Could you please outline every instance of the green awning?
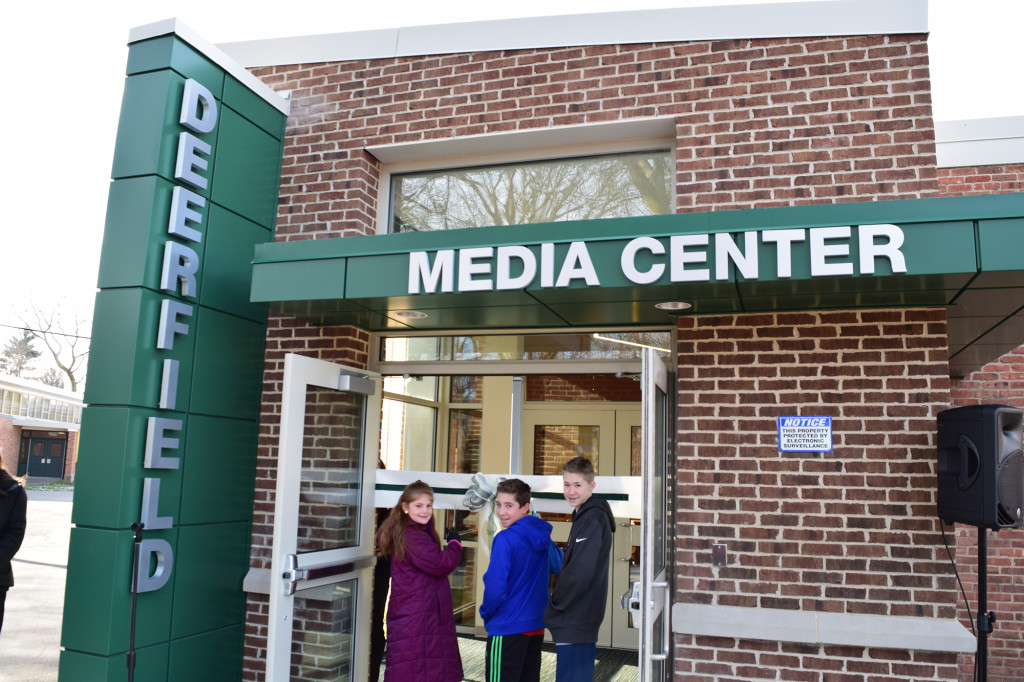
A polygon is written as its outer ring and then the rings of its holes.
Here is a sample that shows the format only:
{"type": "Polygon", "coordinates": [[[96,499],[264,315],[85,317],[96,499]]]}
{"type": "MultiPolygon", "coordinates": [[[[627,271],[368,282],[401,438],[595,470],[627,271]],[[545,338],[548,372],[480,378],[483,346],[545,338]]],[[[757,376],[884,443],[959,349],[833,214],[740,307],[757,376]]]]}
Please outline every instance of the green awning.
{"type": "Polygon", "coordinates": [[[352,325],[369,331],[522,330],[541,328],[626,327],[672,324],[675,316],[808,310],[946,307],[948,311],[951,374],[958,375],[975,369],[1024,343],[1024,193],[985,196],[884,201],[714,212],[284,242],[257,246],[253,267],[252,301],[317,325],[352,325]],[[661,310],[654,303],[682,300],[692,307],[680,313],[661,310]]]}

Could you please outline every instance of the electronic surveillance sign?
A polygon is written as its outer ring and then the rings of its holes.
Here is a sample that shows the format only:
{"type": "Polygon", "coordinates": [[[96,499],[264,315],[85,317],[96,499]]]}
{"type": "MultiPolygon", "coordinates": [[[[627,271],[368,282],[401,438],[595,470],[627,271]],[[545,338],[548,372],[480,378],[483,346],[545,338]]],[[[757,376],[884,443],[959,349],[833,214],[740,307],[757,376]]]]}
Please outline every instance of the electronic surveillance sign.
{"type": "Polygon", "coordinates": [[[833,452],[832,420],[831,416],[779,416],[778,421],[778,443],[780,452],[833,452]]]}

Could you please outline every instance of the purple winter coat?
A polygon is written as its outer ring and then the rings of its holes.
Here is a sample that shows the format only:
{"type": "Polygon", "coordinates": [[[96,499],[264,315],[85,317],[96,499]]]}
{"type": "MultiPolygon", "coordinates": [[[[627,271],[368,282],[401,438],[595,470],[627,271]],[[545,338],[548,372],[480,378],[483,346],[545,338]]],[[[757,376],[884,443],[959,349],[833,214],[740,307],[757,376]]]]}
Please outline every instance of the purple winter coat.
{"type": "Polygon", "coordinates": [[[391,562],[391,590],[388,607],[385,682],[462,682],[463,672],[454,621],[452,597],[448,577],[461,562],[462,548],[458,543],[451,542],[442,550],[436,537],[427,526],[410,522],[405,529],[406,557],[402,561],[393,556],[391,562]]]}

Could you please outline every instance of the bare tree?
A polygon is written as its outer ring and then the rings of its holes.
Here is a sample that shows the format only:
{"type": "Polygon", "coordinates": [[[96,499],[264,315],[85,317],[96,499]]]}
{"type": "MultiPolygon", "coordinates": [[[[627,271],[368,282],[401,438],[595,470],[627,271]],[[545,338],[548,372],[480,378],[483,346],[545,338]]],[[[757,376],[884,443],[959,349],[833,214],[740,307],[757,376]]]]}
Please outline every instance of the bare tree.
{"type": "Polygon", "coordinates": [[[60,370],[50,367],[37,379],[42,383],[57,388],[63,389],[65,384],[64,375],[60,370]]]}
{"type": "Polygon", "coordinates": [[[671,212],[671,171],[668,153],[644,153],[638,154],[461,169],[400,176],[397,180],[400,187],[395,196],[394,232],[454,229],[489,225],[517,225],[563,221],[664,214],[671,212]]]}
{"type": "Polygon", "coordinates": [[[85,381],[86,359],[88,355],[88,337],[82,334],[87,321],[75,314],[71,319],[61,317],[59,307],[47,313],[32,305],[29,312],[35,323],[30,324],[22,319],[27,327],[33,327],[34,336],[44,343],[57,369],[67,378],[70,391],[78,392],[85,381]]]}

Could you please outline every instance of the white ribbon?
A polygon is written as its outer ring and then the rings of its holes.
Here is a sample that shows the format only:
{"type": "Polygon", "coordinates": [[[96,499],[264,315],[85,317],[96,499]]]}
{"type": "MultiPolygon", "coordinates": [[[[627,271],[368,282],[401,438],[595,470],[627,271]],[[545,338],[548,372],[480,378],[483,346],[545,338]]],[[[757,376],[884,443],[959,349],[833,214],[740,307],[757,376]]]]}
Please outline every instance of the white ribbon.
{"type": "MultiPolygon", "coordinates": [[[[498,521],[496,517],[495,503],[496,495],[496,486],[492,487],[484,474],[478,472],[472,476],[470,485],[462,501],[462,506],[473,512],[481,513],[482,526],[480,530],[480,544],[485,554],[489,555],[489,551],[494,536],[498,531],[498,521]]],[[[498,483],[506,479],[506,476],[498,476],[498,483]]]]}

